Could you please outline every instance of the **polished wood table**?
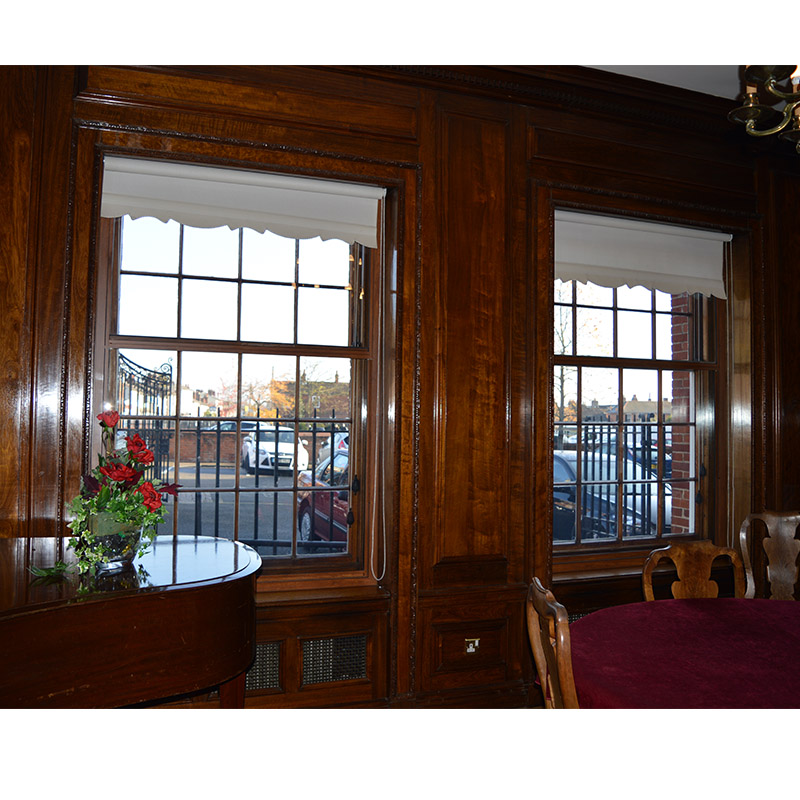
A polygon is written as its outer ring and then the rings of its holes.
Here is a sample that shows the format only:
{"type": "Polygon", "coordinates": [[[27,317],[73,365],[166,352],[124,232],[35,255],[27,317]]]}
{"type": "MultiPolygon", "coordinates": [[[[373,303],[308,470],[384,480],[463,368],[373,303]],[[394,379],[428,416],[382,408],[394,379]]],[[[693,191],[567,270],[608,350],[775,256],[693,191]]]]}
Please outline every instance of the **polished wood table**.
{"type": "Polygon", "coordinates": [[[29,566],[52,566],[66,552],[66,539],[0,539],[0,708],[52,707],[61,708],[114,707],[130,705],[219,686],[222,707],[243,706],[245,671],[254,659],[255,619],[254,581],[262,560],[252,548],[224,539],[187,536],[159,536],[145,555],[135,560],[131,568],[82,582],[76,574],[59,583],[34,579],[29,566]]]}
{"type": "Polygon", "coordinates": [[[700,600],[663,600],[612,607],[588,615],[569,624],[574,677],[580,708],[800,708],[800,602],[719,598],[700,600]]]}

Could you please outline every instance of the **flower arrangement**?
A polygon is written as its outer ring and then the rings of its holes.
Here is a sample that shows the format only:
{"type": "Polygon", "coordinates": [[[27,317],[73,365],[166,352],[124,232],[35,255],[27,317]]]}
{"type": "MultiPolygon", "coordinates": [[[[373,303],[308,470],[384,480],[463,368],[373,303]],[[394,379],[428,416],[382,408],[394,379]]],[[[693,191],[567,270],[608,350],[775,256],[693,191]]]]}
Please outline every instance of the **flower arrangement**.
{"type": "Polygon", "coordinates": [[[126,448],[115,448],[116,430],[120,415],[115,411],[105,411],[97,416],[101,426],[104,451],[98,458],[98,465],[90,474],[82,476],[80,493],[68,504],[73,517],[69,525],[73,532],[69,542],[77,557],[78,567],[81,573],[94,572],[98,566],[108,561],[112,554],[108,542],[109,537],[96,534],[92,522],[104,512],[116,521],[141,531],[137,554],[142,555],[155,537],[157,524],[163,521],[165,512],[161,494],[177,495],[178,484],[164,484],[159,479],[145,479],[145,471],[154,461],[154,455],[138,433],[125,437],[126,448]]]}

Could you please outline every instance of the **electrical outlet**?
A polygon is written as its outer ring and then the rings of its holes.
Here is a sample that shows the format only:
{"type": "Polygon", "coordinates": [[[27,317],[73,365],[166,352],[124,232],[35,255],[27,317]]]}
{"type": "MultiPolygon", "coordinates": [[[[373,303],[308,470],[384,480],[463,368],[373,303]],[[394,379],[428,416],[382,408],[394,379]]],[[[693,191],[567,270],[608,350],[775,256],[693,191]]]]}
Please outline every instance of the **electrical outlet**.
{"type": "Polygon", "coordinates": [[[470,654],[477,653],[479,649],[480,643],[480,638],[466,638],[465,641],[465,653],[470,654]]]}

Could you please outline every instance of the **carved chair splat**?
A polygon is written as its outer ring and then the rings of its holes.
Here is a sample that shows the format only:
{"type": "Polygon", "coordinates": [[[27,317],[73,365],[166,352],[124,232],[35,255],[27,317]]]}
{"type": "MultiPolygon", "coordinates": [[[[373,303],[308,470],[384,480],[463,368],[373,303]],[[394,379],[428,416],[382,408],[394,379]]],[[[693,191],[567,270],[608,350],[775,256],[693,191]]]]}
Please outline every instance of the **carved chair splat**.
{"type": "Polygon", "coordinates": [[[786,600],[794,600],[794,590],[799,578],[798,565],[798,557],[800,553],[800,541],[796,537],[797,529],[800,524],[800,511],[784,512],[764,511],[766,512],[749,514],[740,528],[740,545],[744,561],[747,578],[747,598],[755,597],[756,588],[751,553],[752,523],[755,519],[762,521],[766,528],[766,535],[761,542],[766,556],[766,575],[768,586],[769,599],[786,600]]]}
{"type": "Polygon", "coordinates": [[[654,601],[652,577],[656,567],[662,559],[670,559],[675,565],[679,579],[671,584],[672,596],[677,599],[698,598],[717,598],[720,586],[711,577],[712,565],[717,557],[726,556],[730,559],[734,577],[734,596],[738,598],[745,597],[745,580],[742,559],[733,548],[719,547],[706,540],[684,543],[675,542],[651,552],[645,562],[642,577],[644,597],[648,601],[654,601]]]}

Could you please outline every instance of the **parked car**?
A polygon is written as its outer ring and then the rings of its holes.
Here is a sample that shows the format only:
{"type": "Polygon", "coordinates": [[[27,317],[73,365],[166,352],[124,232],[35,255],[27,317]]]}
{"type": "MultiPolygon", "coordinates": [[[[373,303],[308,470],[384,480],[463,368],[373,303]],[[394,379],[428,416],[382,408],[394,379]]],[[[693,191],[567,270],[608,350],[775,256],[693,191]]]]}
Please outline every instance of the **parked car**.
{"type": "Polygon", "coordinates": [[[298,540],[305,543],[317,540],[332,542],[346,542],[348,537],[349,495],[349,450],[339,450],[319,464],[313,474],[309,471],[302,471],[298,477],[298,540]]]}
{"type": "MultiPolygon", "coordinates": [[[[622,469],[625,478],[622,523],[624,536],[654,536],[657,532],[658,498],[657,484],[653,482],[655,475],[631,459],[626,459],[622,469]]],[[[554,455],[554,523],[554,541],[573,541],[575,537],[576,505],[577,452],[569,450],[555,450],[554,455]]],[[[617,534],[617,485],[613,483],[584,483],[581,492],[581,540],[615,538],[617,534]]],[[[617,475],[616,456],[594,451],[583,453],[581,465],[583,481],[613,481],[617,475]]],[[[669,486],[665,484],[664,509],[664,532],[669,532],[671,523],[671,497],[669,486]]]]}
{"type": "Polygon", "coordinates": [[[242,441],[241,458],[241,466],[250,474],[254,474],[257,466],[259,471],[273,471],[276,466],[278,470],[293,470],[295,466],[295,445],[297,449],[297,469],[307,470],[309,458],[305,443],[301,440],[295,440],[294,428],[280,427],[276,430],[274,424],[260,423],[259,426],[246,435],[242,441]],[[259,452],[256,459],[256,448],[259,452]]]}
{"type": "MultiPolygon", "coordinates": [[[[336,451],[349,450],[349,432],[335,432],[332,437],[333,439],[333,450],[336,451]]],[[[330,438],[320,450],[318,458],[320,461],[330,457],[331,451],[331,443],[330,438]]]]}
{"type": "MultiPolygon", "coordinates": [[[[215,432],[218,430],[224,432],[231,432],[237,430],[237,424],[236,420],[220,420],[216,422],[201,424],[200,432],[215,432]]],[[[261,427],[262,430],[268,427],[275,429],[273,424],[261,422],[245,420],[238,423],[242,432],[253,432],[257,427],[261,427]]],[[[191,424],[195,424],[193,420],[191,424]]]]}
{"type": "MultiPolygon", "coordinates": [[[[625,457],[634,461],[641,465],[647,470],[656,473],[659,456],[658,448],[654,446],[639,445],[635,447],[625,447],[624,452],[625,457]]],[[[663,469],[663,478],[670,479],[672,475],[672,455],[668,452],[663,452],[661,457],[663,469]]],[[[614,439],[612,442],[600,446],[595,452],[605,453],[616,456],[616,443],[614,439]]]]}

